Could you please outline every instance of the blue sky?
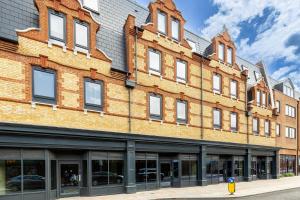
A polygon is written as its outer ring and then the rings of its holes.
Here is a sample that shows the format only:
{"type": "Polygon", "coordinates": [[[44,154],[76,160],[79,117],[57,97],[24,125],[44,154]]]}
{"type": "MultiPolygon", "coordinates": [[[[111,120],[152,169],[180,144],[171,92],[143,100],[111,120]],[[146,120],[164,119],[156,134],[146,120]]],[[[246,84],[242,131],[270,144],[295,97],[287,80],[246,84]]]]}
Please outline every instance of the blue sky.
{"type": "MultiPolygon", "coordinates": [[[[226,25],[238,49],[237,54],[253,63],[256,63],[261,60],[265,63],[269,74],[274,78],[281,80],[290,77],[296,85],[297,90],[300,90],[300,0],[233,0],[174,0],[177,7],[182,13],[187,22],[185,28],[190,30],[208,39],[211,38],[222,30],[223,25],[226,25]]],[[[135,0],[147,8],[150,0],[135,0]]]]}

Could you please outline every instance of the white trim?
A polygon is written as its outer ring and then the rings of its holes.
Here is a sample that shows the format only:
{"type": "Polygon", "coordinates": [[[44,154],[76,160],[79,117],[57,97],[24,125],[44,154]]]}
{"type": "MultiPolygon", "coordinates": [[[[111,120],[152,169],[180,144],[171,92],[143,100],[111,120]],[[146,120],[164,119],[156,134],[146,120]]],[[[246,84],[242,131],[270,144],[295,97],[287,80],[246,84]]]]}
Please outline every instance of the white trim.
{"type": "Polygon", "coordinates": [[[34,30],[38,30],[39,31],[42,29],[34,27],[29,27],[31,28],[22,29],[24,30],[19,29],[15,29],[16,32],[28,32],[34,30]]]}

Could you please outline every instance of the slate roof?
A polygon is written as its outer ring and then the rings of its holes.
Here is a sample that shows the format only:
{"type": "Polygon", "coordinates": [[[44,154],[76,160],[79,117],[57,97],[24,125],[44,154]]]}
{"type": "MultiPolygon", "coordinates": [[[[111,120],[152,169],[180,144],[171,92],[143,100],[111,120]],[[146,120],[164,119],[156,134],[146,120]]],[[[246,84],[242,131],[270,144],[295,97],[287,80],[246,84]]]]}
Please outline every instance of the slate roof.
{"type": "MultiPolygon", "coordinates": [[[[101,25],[100,31],[97,34],[97,47],[105,52],[112,60],[112,68],[127,72],[126,59],[126,51],[124,31],[124,24],[129,14],[136,16],[136,23],[138,27],[146,23],[149,18],[149,13],[148,9],[140,5],[133,0],[99,0],[99,14],[91,12],[93,16],[101,25]]],[[[38,12],[34,5],[34,0],[0,0],[0,38],[12,41],[17,42],[16,29],[24,29],[34,27],[38,27],[38,12]]],[[[188,30],[185,30],[185,38],[197,44],[196,45],[196,52],[204,56],[209,56],[212,52],[211,42],[208,40],[188,30]]],[[[248,82],[249,86],[254,85],[256,81],[254,73],[256,71],[264,76],[265,74],[264,69],[252,63],[237,56],[236,60],[239,67],[246,66],[249,71],[249,78],[248,82]]],[[[269,79],[269,77],[265,77],[273,87],[275,80],[269,79]]]]}

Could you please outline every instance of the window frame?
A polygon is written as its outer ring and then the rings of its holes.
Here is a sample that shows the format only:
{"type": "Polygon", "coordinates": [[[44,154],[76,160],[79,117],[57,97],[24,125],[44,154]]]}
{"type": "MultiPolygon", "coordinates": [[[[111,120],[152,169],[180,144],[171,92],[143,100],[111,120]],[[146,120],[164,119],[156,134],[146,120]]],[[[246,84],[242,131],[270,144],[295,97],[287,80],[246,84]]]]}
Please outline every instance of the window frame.
{"type": "Polygon", "coordinates": [[[238,113],[236,112],[230,112],[230,130],[233,132],[237,132],[238,130],[238,113]],[[235,115],[236,119],[235,124],[236,127],[232,127],[232,115],[235,115]]]}
{"type": "Polygon", "coordinates": [[[84,79],[84,88],[83,86],[84,92],[84,108],[90,110],[103,111],[104,107],[104,82],[101,80],[97,80],[86,77],[84,79]],[[95,83],[95,84],[99,84],[101,88],[101,89],[100,93],[101,92],[100,96],[101,100],[101,105],[91,104],[86,102],[86,97],[87,93],[86,88],[86,82],[95,83]]]}
{"type": "Polygon", "coordinates": [[[270,120],[265,119],[264,124],[264,130],[265,136],[270,136],[271,134],[271,130],[270,129],[271,127],[270,120]],[[266,132],[266,123],[268,123],[268,132],[266,132]]]}
{"type": "Polygon", "coordinates": [[[35,102],[50,104],[56,105],[57,103],[57,72],[55,70],[51,69],[45,69],[41,67],[37,66],[33,66],[32,69],[32,100],[35,102]],[[34,75],[34,71],[40,71],[40,72],[52,74],[54,77],[54,96],[53,98],[45,96],[40,95],[36,95],[34,92],[35,87],[34,80],[35,76],[34,75]]]}
{"type": "Polygon", "coordinates": [[[230,96],[237,99],[238,97],[238,81],[237,81],[233,79],[231,79],[230,82],[230,96]],[[235,93],[237,94],[232,94],[232,83],[235,83],[236,84],[236,88],[235,93]]]}
{"type": "Polygon", "coordinates": [[[176,81],[182,81],[186,83],[187,81],[188,73],[187,75],[188,69],[188,63],[185,61],[180,59],[176,59],[176,81]],[[178,62],[181,62],[179,63],[185,64],[185,77],[183,80],[183,78],[178,76],[178,62]]]}
{"type": "Polygon", "coordinates": [[[267,94],[265,92],[261,92],[261,105],[264,107],[268,106],[267,105],[267,94]]]}
{"type": "Polygon", "coordinates": [[[176,104],[176,119],[177,123],[180,123],[187,124],[188,120],[188,102],[184,100],[177,99],[176,104]],[[178,103],[182,103],[185,104],[185,112],[186,118],[184,119],[179,118],[178,115],[178,103]]]}
{"type": "Polygon", "coordinates": [[[222,129],[222,110],[218,108],[213,108],[213,128],[216,129],[222,129]],[[217,111],[220,113],[220,120],[219,118],[220,124],[217,124],[215,123],[214,112],[217,111]]]}
{"type": "Polygon", "coordinates": [[[260,90],[257,90],[256,93],[256,104],[257,106],[261,106],[262,102],[261,101],[261,97],[262,95],[260,90]],[[259,94],[259,95],[258,96],[258,94],[259,94]],[[259,101],[258,102],[258,100],[259,100],[259,101]]]}
{"type": "Polygon", "coordinates": [[[222,78],[221,74],[215,73],[213,75],[213,92],[216,93],[221,94],[222,92],[222,78]],[[216,89],[215,87],[214,78],[215,76],[219,77],[219,85],[220,89],[216,89]]]}
{"type": "Polygon", "coordinates": [[[260,133],[260,128],[259,130],[260,124],[260,119],[257,117],[253,117],[252,122],[252,131],[254,134],[255,135],[259,135],[260,133]],[[256,127],[257,131],[254,130],[254,121],[255,119],[257,123],[256,127]]]}
{"type": "Polygon", "coordinates": [[[227,47],[227,62],[229,65],[233,65],[233,48],[229,47],[227,47]],[[228,52],[231,51],[231,56],[229,60],[229,56],[228,52]]]}
{"type": "Polygon", "coordinates": [[[157,13],[157,31],[162,34],[165,35],[167,35],[167,20],[168,22],[167,18],[167,14],[164,12],[160,10],[158,10],[157,13]],[[160,14],[164,16],[165,22],[165,29],[163,33],[160,29],[159,31],[159,16],[160,14]]]}
{"type": "Polygon", "coordinates": [[[177,18],[173,17],[172,16],[171,23],[171,33],[172,39],[177,40],[175,41],[180,41],[180,36],[181,38],[180,33],[180,22],[177,18]],[[173,22],[177,22],[178,26],[178,38],[174,37],[173,32],[173,22]]]}
{"type": "Polygon", "coordinates": [[[277,123],[275,128],[276,132],[276,136],[278,136],[278,138],[281,134],[281,125],[278,123],[277,123]]]}
{"type": "Polygon", "coordinates": [[[155,93],[149,93],[148,98],[149,104],[148,102],[149,110],[149,115],[150,119],[157,120],[163,120],[163,107],[162,109],[163,103],[163,99],[162,95],[155,93]],[[160,115],[152,114],[151,113],[151,96],[153,97],[160,98],[160,115]]]}
{"type": "Polygon", "coordinates": [[[91,43],[90,39],[91,41],[90,34],[90,25],[86,22],[82,21],[78,19],[74,19],[73,25],[74,27],[74,38],[73,36],[74,42],[74,46],[75,48],[79,48],[81,49],[88,50],[89,52],[90,48],[90,41],[91,43]],[[77,44],[76,37],[76,24],[78,24],[86,27],[87,29],[87,47],[77,44]]]}
{"type": "Polygon", "coordinates": [[[48,38],[49,40],[53,40],[64,43],[65,45],[66,43],[67,34],[66,23],[66,15],[63,13],[56,11],[52,9],[48,9],[48,38]],[[62,39],[58,38],[54,36],[51,36],[51,15],[54,15],[63,19],[63,34],[64,38],[62,39]]]}
{"type": "Polygon", "coordinates": [[[277,112],[280,113],[281,111],[281,102],[278,100],[276,100],[275,105],[277,109],[277,112]],[[278,105],[277,106],[277,104],[278,104],[278,105]]]}
{"type": "Polygon", "coordinates": [[[223,61],[221,62],[225,62],[225,44],[224,44],[220,42],[218,45],[218,60],[223,61]],[[221,59],[220,54],[221,56],[220,52],[220,46],[221,46],[224,48],[222,49],[223,55],[221,59]]]}
{"type": "Polygon", "coordinates": [[[161,75],[162,69],[162,53],[160,51],[153,48],[148,48],[148,71],[151,72],[151,71],[154,72],[159,73],[159,75],[161,75]],[[158,70],[151,68],[150,57],[150,52],[154,53],[159,54],[159,70],[158,70]]]}

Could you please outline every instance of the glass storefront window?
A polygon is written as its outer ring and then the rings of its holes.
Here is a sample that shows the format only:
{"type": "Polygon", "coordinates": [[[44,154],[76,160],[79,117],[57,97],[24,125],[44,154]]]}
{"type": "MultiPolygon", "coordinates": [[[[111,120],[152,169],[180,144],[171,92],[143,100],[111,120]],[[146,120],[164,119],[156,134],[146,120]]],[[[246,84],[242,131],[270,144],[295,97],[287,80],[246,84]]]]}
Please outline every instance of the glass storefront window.
{"type": "Polygon", "coordinates": [[[190,164],[189,161],[182,161],[181,163],[182,167],[181,165],[182,169],[182,178],[185,179],[189,179],[190,172],[189,167],[190,167],[189,164],[190,164]]]}
{"type": "Polygon", "coordinates": [[[9,194],[10,193],[14,193],[21,192],[21,161],[19,160],[0,160],[0,196],[3,195],[9,194]]]}
{"type": "Polygon", "coordinates": [[[108,160],[93,160],[92,163],[92,185],[95,186],[107,185],[108,183],[108,160]]]}
{"type": "Polygon", "coordinates": [[[45,188],[45,161],[43,160],[24,160],[23,163],[23,183],[24,191],[29,191],[44,190],[45,188]]]}
{"type": "Polygon", "coordinates": [[[110,160],[109,163],[109,184],[122,184],[124,180],[124,175],[123,173],[124,171],[123,166],[124,168],[124,164],[123,160],[110,160]]]}
{"type": "Polygon", "coordinates": [[[156,160],[147,160],[147,182],[155,182],[157,179],[157,164],[156,160]]]}
{"type": "Polygon", "coordinates": [[[236,177],[240,177],[244,176],[244,157],[242,156],[238,156],[234,157],[234,176],[236,177]]]}
{"type": "Polygon", "coordinates": [[[191,163],[191,179],[195,179],[196,181],[197,175],[197,161],[196,160],[192,160],[191,163]]]}
{"type": "Polygon", "coordinates": [[[280,172],[281,174],[290,173],[295,173],[296,171],[296,156],[284,155],[280,155],[280,172]]]}
{"type": "Polygon", "coordinates": [[[141,183],[146,182],[146,160],[136,160],[136,181],[137,183],[141,183]]]}

